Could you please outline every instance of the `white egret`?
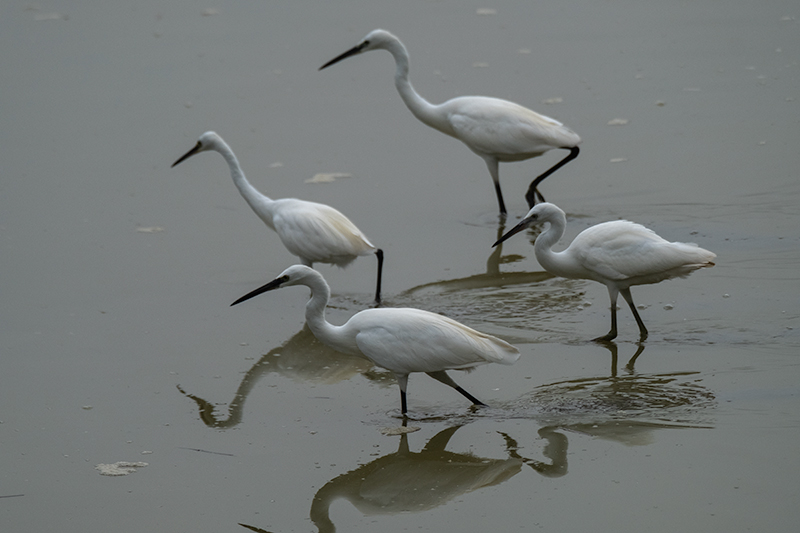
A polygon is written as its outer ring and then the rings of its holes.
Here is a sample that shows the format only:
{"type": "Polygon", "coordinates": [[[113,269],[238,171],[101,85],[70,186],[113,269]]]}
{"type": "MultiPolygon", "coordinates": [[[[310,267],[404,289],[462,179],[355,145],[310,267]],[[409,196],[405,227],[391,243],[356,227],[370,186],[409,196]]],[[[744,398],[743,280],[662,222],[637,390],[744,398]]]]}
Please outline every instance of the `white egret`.
{"type": "Polygon", "coordinates": [[[224,157],[230,169],[234,184],[250,207],[269,228],[276,232],[287,250],[300,258],[302,264],[312,267],[315,262],[334,264],[342,268],[347,266],[357,257],[374,253],[378,260],[377,283],[375,297],[376,303],[380,303],[383,259],[383,251],[372,244],[367,238],[345,215],[328,205],[291,198],[274,200],[262,194],[249,183],[234,153],[227,143],[216,132],[208,131],[201,136],[194,147],[172,164],[172,168],[192,156],[203,151],[216,151],[224,157]]]}
{"type": "Polygon", "coordinates": [[[570,150],[567,156],[532,181],[525,197],[531,207],[536,203],[536,196],[545,201],[537,187],[543,180],[564,165],[578,156],[581,139],[578,135],[558,121],[506,100],[479,96],[465,96],[454,98],[438,105],[431,104],[417,93],[409,81],[409,54],[401,41],[388,31],[377,29],[369,33],[358,45],[323,65],[320,70],[351,56],[373,50],[383,49],[391,53],[396,62],[395,85],[403,101],[416,118],[425,124],[459,140],[485,161],[493,181],[501,214],[507,214],[499,181],[499,163],[525,160],[539,156],[552,149],[570,150]]]}
{"type": "Polygon", "coordinates": [[[406,391],[409,373],[424,372],[433,378],[455,389],[476,405],[485,405],[454,382],[445,371],[449,369],[469,369],[487,363],[513,364],[519,357],[519,350],[501,339],[474,330],[456,321],[438,314],[414,308],[376,308],[363,310],[355,314],[343,325],[337,326],[327,322],[324,312],[330,296],[329,285],[317,271],[302,265],[295,265],[286,269],[279,277],[235,301],[235,305],[267,291],[293,285],[305,285],[311,289],[311,297],[306,306],[305,316],[307,324],[318,340],[340,352],[365,357],[377,365],[392,372],[396,378],[401,392],[401,410],[404,415],[407,411],[406,391]]]}
{"type": "Polygon", "coordinates": [[[598,341],[609,341],[617,337],[616,304],[618,294],[622,294],[629,306],[640,329],[640,340],[646,339],[648,332],[634,305],[630,291],[630,286],[656,283],[676,277],[686,277],[694,270],[714,266],[715,254],[692,243],[669,242],[644,226],[625,220],[611,221],[595,225],[581,232],[563,252],[553,252],[552,247],[564,234],[566,223],[565,212],[555,205],[550,203],[540,203],[533,207],[522,221],[500,238],[493,246],[496,246],[518,232],[535,225],[550,223],[548,227],[537,237],[534,246],[535,255],[541,266],[548,272],[565,278],[594,280],[606,285],[610,296],[611,328],[607,335],[593,340],[598,341]]]}

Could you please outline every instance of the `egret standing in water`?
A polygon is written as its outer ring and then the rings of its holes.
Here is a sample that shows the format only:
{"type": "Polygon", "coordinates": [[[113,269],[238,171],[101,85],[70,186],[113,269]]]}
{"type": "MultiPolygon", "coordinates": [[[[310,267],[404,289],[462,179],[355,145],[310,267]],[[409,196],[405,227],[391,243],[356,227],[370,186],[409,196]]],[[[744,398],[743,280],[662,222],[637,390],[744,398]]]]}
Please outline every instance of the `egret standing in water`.
{"type": "Polygon", "coordinates": [[[610,296],[611,328],[607,335],[593,340],[598,341],[609,341],[617,337],[616,302],[619,293],[626,300],[640,329],[640,342],[647,338],[648,332],[634,305],[630,291],[630,286],[656,283],[676,277],[686,277],[694,270],[714,266],[715,254],[692,243],[669,242],[644,226],[625,220],[611,221],[595,225],[581,232],[563,252],[553,252],[552,247],[564,234],[566,223],[565,212],[552,203],[540,203],[533,207],[520,223],[504,235],[492,246],[496,246],[518,232],[535,225],[550,223],[548,227],[536,238],[534,249],[537,260],[546,271],[565,278],[594,280],[606,285],[610,296]]]}
{"type": "Polygon", "coordinates": [[[447,317],[415,308],[377,308],[363,310],[354,315],[342,326],[331,325],[325,318],[325,311],[330,295],[330,288],[320,273],[303,265],[295,265],[286,269],[279,277],[235,301],[234,305],[271,290],[294,285],[305,285],[311,289],[311,297],[306,306],[305,316],[307,324],[317,339],[340,352],[365,357],[377,365],[392,372],[396,378],[401,392],[401,413],[407,414],[406,392],[409,373],[424,372],[433,378],[455,389],[476,405],[485,405],[454,382],[445,371],[449,369],[469,369],[487,363],[513,364],[519,357],[519,350],[501,339],[474,330],[447,317]]]}
{"type": "Polygon", "coordinates": [[[249,183],[233,151],[221,137],[212,130],[203,134],[193,148],[173,163],[172,168],[192,156],[203,151],[216,151],[224,157],[229,166],[234,183],[247,203],[269,228],[275,231],[288,251],[299,257],[303,264],[311,268],[315,262],[334,264],[343,268],[350,264],[356,257],[375,253],[378,261],[377,282],[375,302],[380,304],[383,257],[383,251],[372,244],[367,238],[345,215],[328,205],[291,198],[274,200],[262,194],[249,183]]]}
{"type": "Polygon", "coordinates": [[[542,115],[512,102],[492,97],[472,96],[457,97],[438,105],[431,104],[417,93],[409,81],[409,55],[404,45],[396,36],[382,29],[376,29],[369,33],[358,45],[323,65],[320,70],[351,56],[373,50],[388,50],[396,61],[395,85],[406,106],[421,122],[464,143],[469,149],[484,159],[493,181],[501,215],[507,213],[499,181],[499,163],[525,160],[539,156],[552,149],[564,149],[570,151],[567,156],[532,181],[526,194],[526,199],[531,208],[536,202],[536,196],[545,201],[538,188],[542,180],[579,155],[580,137],[555,119],[542,115]]]}

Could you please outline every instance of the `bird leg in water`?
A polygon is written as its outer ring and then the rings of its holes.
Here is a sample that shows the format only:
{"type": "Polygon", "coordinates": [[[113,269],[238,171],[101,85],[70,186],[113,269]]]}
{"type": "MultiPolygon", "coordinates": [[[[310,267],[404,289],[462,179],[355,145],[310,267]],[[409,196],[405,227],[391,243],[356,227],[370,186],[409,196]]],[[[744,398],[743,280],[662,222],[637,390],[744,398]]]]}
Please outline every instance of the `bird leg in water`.
{"type": "Polygon", "coordinates": [[[578,146],[570,148],[563,148],[571,151],[566,157],[533,180],[525,196],[530,209],[536,204],[536,200],[537,194],[540,202],[545,202],[544,198],[537,188],[539,183],[570,161],[576,158],[580,151],[578,146]]]}
{"type": "Polygon", "coordinates": [[[444,370],[440,371],[432,372],[427,372],[427,375],[447,385],[452,387],[472,402],[473,404],[481,406],[486,406],[486,404],[477,399],[457,384],[444,370]]]}
{"type": "MultiPolygon", "coordinates": [[[[611,314],[611,330],[606,335],[592,340],[596,342],[605,342],[613,340],[617,335],[617,305],[616,307],[617,291],[608,290],[611,300],[611,304],[610,308],[611,314]]],[[[621,294],[628,304],[640,330],[640,342],[645,340],[648,336],[648,332],[638,312],[635,307],[629,287],[624,289],[619,289],[619,294],[621,294]]]]}
{"type": "Polygon", "coordinates": [[[616,304],[618,292],[615,288],[609,286],[609,293],[611,304],[610,303],[611,321],[611,329],[606,335],[593,339],[593,342],[607,342],[617,338],[617,306],[616,304]]]}
{"type": "Polygon", "coordinates": [[[378,266],[377,279],[377,283],[375,299],[375,303],[376,307],[380,305],[381,301],[382,270],[383,266],[384,254],[382,249],[377,249],[375,253],[377,257],[378,266]]]}
{"type": "Polygon", "coordinates": [[[506,216],[507,212],[502,193],[499,181],[495,181],[494,184],[499,207],[501,215],[506,216]]]}
{"type": "Polygon", "coordinates": [[[401,413],[405,418],[407,411],[407,394],[406,394],[408,379],[408,375],[396,374],[395,375],[400,390],[401,400],[401,413]]]}
{"type": "Polygon", "coordinates": [[[640,331],[640,342],[645,340],[648,336],[648,332],[638,312],[635,307],[630,291],[630,287],[625,289],[620,289],[620,292],[628,304],[639,327],[640,331]]]}

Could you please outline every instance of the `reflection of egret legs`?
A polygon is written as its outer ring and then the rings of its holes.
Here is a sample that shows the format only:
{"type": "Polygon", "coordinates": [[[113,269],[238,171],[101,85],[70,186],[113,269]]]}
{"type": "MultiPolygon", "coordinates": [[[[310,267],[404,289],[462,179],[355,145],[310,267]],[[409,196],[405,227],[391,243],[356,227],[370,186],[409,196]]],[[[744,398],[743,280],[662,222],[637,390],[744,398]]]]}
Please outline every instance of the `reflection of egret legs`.
{"type": "MultiPolygon", "coordinates": [[[[612,358],[611,365],[611,377],[617,377],[618,353],[618,348],[617,344],[611,341],[598,341],[598,343],[608,349],[611,353],[612,358]]],[[[645,346],[641,341],[637,345],[637,349],[635,353],[628,362],[625,367],[628,372],[632,374],[634,371],[634,363],[644,350],[645,346]]]]}
{"type": "Polygon", "coordinates": [[[545,477],[560,477],[566,475],[568,466],[567,460],[568,440],[566,436],[561,433],[556,432],[556,428],[552,427],[544,427],[539,430],[538,435],[548,441],[541,453],[546,457],[551,460],[551,464],[546,463],[522,457],[518,453],[518,443],[506,433],[498,432],[505,438],[507,451],[510,457],[519,459],[545,477]]]}
{"type": "MultiPolygon", "coordinates": [[[[500,270],[499,266],[501,260],[502,244],[495,248],[488,258],[486,265],[486,273],[490,275],[500,275],[500,270]]],[[[505,218],[502,216],[497,230],[497,241],[502,236],[505,230],[505,218]]]]}

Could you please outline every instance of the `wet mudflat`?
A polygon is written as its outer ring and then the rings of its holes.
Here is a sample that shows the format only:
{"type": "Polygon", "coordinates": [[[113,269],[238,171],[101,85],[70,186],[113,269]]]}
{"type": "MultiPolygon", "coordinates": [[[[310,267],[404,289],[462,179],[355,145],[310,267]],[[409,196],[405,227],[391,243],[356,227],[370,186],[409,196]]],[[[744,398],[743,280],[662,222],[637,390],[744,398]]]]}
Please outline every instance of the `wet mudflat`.
{"type": "MultiPolygon", "coordinates": [[[[467,7],[457,2],[414,2],[382,7],[363,2],[338,4],[137,3],[126,6],[13,2],[0,20],[3,49],[0,209],[3,305],[0,523],[8,530],[115,531],[265,531],[476,531],[488,530],[745,531],[787,530],[797,523],[799,323],[798,180],[800,13],[791,2],[643,6],[633,1],[608,5],[577,0],[543,5],[509,0],[467,7]],[[302,324],[307,289],[285,289],[230,309],[229,304],[296,261],[239,197],[221,156],[205,153],[172,170],[170,166],[204,131],[214,129],[231,144],[252,183],[267,195],[325,202],[345,212],[386,254],[384,293],[386,306],[413,306],[442,313],[517,345],[523,354],[515,366],[488,366],[453,377],[490,407],[473,410],[461,396],[424,375],[410,376],[410,433],[399,435],[399,396],[392,376],[359,358],[342,356],[319,344],[302,324]],[[629,309],[620,301],[618,340],[605,346],[587,341],[608,330],[607,290],[597,283],[560,279],[543,272],[534,257],[530,232],[492,249],[490,245],[528,211],[523,195],[531,178],[563,156],[555,153],[499,168],[510,216],[501,221],[485,164],[464,146],[417,122],[392,87],[392,56],[378,51],[318,72],[317,68],[378,26],[396,33],[408,46],[415,89],[434,103],[467,93],[505,97],[559,119],[583,136],[582,154],[543,183],[542,193],[568,213],[566,242],[590,225],[623,217],[644,224],[670,240],[695,242],[717,254],[716,266],[685,278],[633,289],[651,336],[641,345],[629,309]]],[[[327,318],[338,325],[371,303],[375,262],[364,256],[345,270],[318,266],[334,291],[327,318]]]]}

